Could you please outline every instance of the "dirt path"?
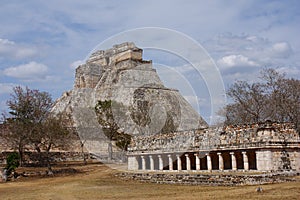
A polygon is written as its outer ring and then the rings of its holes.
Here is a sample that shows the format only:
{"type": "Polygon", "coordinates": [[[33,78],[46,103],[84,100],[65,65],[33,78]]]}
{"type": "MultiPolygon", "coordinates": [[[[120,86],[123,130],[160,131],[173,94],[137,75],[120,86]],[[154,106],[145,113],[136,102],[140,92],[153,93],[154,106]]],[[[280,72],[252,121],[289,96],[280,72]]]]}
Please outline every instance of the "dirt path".
{"type": "Polygon", "coordinates": [[[254,192],[257,186],[223,187],[193,186],[169,185],[161,185],[157,184],[141,183],[133,181],[123,181],[114,176],[114,170],[104,165],[97,165],[82,167],[85,171],[84,173],[48,178],[35,178],[25,179],[15,182],[0,183],[0,200],[30,199],[57,200],[61,199],[65,200],[82,199],[88,200],[97,199],[211,199],[240,199],[286,199],[299,199],[300,195],[300,186],[299,182],[268,185],[263,185],[264,192],[260,193],[254,192]]]}

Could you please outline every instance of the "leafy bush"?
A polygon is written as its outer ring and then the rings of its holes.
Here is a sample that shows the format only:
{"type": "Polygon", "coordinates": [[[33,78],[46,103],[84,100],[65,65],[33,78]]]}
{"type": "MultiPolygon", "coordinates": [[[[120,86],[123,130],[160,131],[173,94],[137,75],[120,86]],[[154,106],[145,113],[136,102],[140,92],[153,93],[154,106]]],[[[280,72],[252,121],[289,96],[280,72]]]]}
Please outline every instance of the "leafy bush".
{"type": "Polygon", "coordinates": [[[19,163],[20,157],[18,153],[16,152],[12,152],[14,153],[10,153],[7,157],[6,161],[7,163],[5,169],[7,169],[7,175],[10,175],[14,170],[15,172],[15,169],[19,167],[19,163]]]}

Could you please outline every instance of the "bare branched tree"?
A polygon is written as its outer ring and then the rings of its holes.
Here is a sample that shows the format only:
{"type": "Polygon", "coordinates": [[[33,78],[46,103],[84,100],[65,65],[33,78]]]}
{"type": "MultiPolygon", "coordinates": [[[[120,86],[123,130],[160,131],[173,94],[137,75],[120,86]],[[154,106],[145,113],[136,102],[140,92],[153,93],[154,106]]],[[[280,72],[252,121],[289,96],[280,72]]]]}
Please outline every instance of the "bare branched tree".
{"type": "Polygon", "coordinates": [[[228,91],[228,94],[234,102],[226,106],[225,118],[226,118],[225,124],[239,124],[263,122],[264,121],[269,120],[281,122],[293,122],[299,132],[300,128],[300,80],[290,78],[286,78],[285,74],[280,73],[274,69],[267,68],[261,71],[261,82],[251,83],[243,81],[238,81],[231,86],[228,91]]]}
{"type": "Polygon", "coordinates": [[[255,123],[260,121],[266,117],[265,114],[265,109],[264,105],[266,104],[266,100],[265,95],[263,91],[263,85],[259,83],[256,83],[250,84],[244,81],[237,81],[228,91],[228,95],[239,105],[231,105],[230,109],[234,108],[236,112],[237,111],[242,108],[242,112],[238,115],[243,116],[245,111],[248,114],[247,119],[251,123],[255,123]]]}

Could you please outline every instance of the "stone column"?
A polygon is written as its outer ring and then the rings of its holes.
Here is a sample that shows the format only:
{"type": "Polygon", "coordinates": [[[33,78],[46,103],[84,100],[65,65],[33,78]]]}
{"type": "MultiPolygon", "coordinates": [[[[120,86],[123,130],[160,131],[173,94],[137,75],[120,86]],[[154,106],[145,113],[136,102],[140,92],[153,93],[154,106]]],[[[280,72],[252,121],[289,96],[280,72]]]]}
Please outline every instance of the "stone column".
{"type": "Polygon", "coordinates": [[[163,170],[163,160],[161,155],[158,155],[159,165],[159,170],[163,170]]]}
{"type": "Polygon", "coordinates": [[[210,157],[209,153],[206,154],[207,158],[207,165],[208,171],[211,171],[212,170],[212,166],[211,155],[210,157]]]}
{"type": "Polygon", "coordinates": [[[219,170],[223,171],[224,169],[224,163],[223,158],[221,153],[219,153],[221,152],[217,153],[219,160],[219,170]]]}
{"type": "Polygon", "coordinates": [[[153,172],[154,168],[154,163],[153,156],[151,155],[149,155],[150,165],[150,170],[152,170],[153,172]]]}
{"type": "Polygon", "coordinates": [[[200,170],[200,161],[199,154],[195,153],[194,155],[196,159],[196,170],[200,170]]]}
{"type": "Polygon", "coordinates": [[[173,162],[172,155],[170,154],[168,155],[169,161],[169,170],[173,170],[173,162]]]}
{"type": "Polygon", "coordinates": [[[185,154],[186,158],[186,168],[187,170],[191,170],[191,162],[189,156],[189,154],[185,154]]]}
{"type": "Polygon", "coordinates": [[[236,158],[234,154],[234,152],[230,152],[232,164],[232,170],[237,170],[237,165],[236,158]]]}
{"type": "Polygon", "coordinates": [[[243,157],[244,169],[245,170],[249,170],[249,163],[247,153],[245,150],[244,152],[242,152],[243,157]]]}
{"type": "Polygon", "coordinates": [[[146,170],[146,164],[145,157],[143,156],[141,156],[142,166],[142,170],[146,170]]]}
{"type": "Polygon", "coordinates": [[[136,156],[128,156],[128,170],[138,170],[139,169],[138,162],[136,158],[136,156]]]}
{"type": "Polygon", "coordinates": [[[177,159],[177,169],[178,171],[182,170],[182,166],[181,159],[179,154],[176,155],[177,159]]]}

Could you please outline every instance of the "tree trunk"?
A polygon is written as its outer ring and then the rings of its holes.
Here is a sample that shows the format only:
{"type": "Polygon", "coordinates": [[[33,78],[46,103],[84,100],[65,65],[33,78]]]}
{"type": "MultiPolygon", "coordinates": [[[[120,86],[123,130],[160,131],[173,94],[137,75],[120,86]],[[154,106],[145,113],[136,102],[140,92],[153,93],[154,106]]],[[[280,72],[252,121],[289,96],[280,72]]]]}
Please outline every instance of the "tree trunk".
{"type": "Polygon", "coordinates": [[[48,155],[47,158],[47,167],[48,173],[47,171],[48,175],[53,175],[53,171],[51,167],[50,160],[48,159],[48,155]]]}
{"type": "Polygon", "coordinates": [[[19,144],[18,149],[19,154],[20,158],[19,156],[19,161],[20,167],[22,167],[24,163],[23,162],[24,158],[23,160],[24,155],[24,151],[21,144],[19,144]]]}
{"type": "Polygon", "coordinates": [[[126,150],[122,149],[122,158],[121,158],[123,163],[127,162],[126,161],[126,150]]]}
{"type": "Polygon", "coordinates": [[[46,158],[48,173],[48,175],[53,175],[53,171],[51,167],[50,156],[49,155],[51,147],[51,144],[50,144],[47,149],[46,152],[46,158]]]}
{"type": "Polygon", "coordinates": [[[84,165],[88,164],[87,163],[86,157],[84,151],[84,146],[85,140],[83,143],[81,140],[81,151],[83,158],[84,165]]]}
{"type": "Polygon", "coordinates": [[[39,165],[42,166],[44,166],[45,165],[44,160],[42,156],[42,154],[41,149],[37,146],[35,146],[35,148],[38,154],[39,165]]]}
{"type": "Polygon", "coordinates": [[[110,140],[108,144],[108,161],[112,161],[112,141],[110,140]]]}

